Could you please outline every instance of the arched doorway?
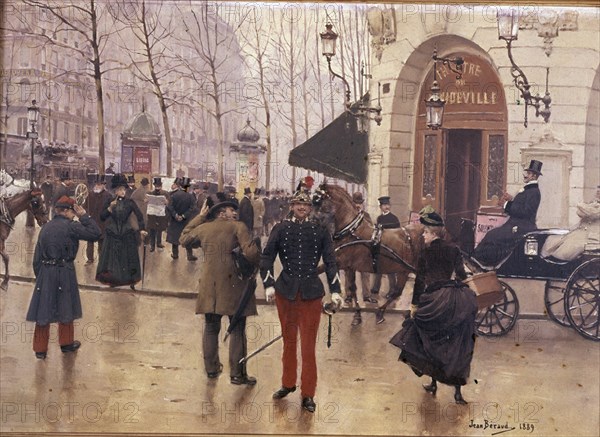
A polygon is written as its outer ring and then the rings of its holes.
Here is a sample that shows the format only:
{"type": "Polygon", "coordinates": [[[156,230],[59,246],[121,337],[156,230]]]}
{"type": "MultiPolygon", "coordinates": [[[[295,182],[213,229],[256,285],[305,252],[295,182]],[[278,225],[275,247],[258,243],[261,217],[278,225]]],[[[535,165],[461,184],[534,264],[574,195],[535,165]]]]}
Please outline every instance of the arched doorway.
{"type": "Polygon", "coordinates": [[[418,103],[415,134],[414,176],[412,197],[413,211],[429,203],[445,217],[447,228],[454,237],[459,237],[461,218],[474,220],[479,206],[495,204],[496,198],[502,194],[506,185],[507,139],[507,112],[504,88],[495,68],[485,56],[459,50],[440,54],[445,57],[461,57],[465,60],[463,73],[460,79],[447,67],[438,62],[437,68],[442,97],[446,103],[442,130],[427,129],[425,114],[425,100],[430,94],[430,87],[433,80],[433,62],[429,66],[429,70],[421,84],[418,103]]]}

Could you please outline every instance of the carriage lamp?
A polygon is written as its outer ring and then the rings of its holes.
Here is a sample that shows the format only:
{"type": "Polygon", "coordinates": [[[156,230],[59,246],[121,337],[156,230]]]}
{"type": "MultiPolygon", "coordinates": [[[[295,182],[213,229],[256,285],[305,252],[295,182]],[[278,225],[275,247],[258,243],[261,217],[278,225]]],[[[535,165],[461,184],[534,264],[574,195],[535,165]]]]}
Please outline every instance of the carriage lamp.
{"type": "Polygon", "coordinates": [[[524,247],[524,251],[525,255],[530,256],[537,256],[538,254],[538,243],[534,236],[528,236],[526,239],[524,247]]]}
{"type": "Polygon", "coordinates": [[[36,131],[36,125],[38,121],[39,115],[39,108],[36,104],[35,98],[27,109],[27,114],[29,123],[31,128],[27,133],[27,138],[31,140],[31,157],[30,180],[30,188],[33,189],[34,185],[34,155],[35,141],[38,137],[38,133],[36,131]]]}
{"type": "MultiPolygon", "coordinates": [[[[542,98],[539,93],[534,96],[530,92],[531,85],[528,81],[522,69],[517,66],[513,58],[512,51],[512,42],[518,40],[519,20],[519,12],[515,9],[499,9],[497,13],[498,39],[502,39],[506,41],[509,59],[511,63],[511,74],[515,85],[525,103],[524,126],[528,128],[528,107],[533,106],[536,110],[536,117],[542,116],[545,123],[547,123],[551,114],[550,108],[552,100],[548,88],[549,68],[546,68],[546,87],[545,94],[542,98]]],[[[519,99],[516,104],[520,104],[519,99]]]]}
{"type": "Polygon", "coordinates": [[[343,76],[336,73],[332,70],[331,63],[331,59],[336,55],[336,42],[339,35],[332,29],[333,25],[327,22],[325,32],[321,32],[320,36],[322,44],[322,54],[327,60],[329,72],[333,76],[342,80],[345,86],[345,111],[351,115],[359,119],[359,131],[366,131],[366,121],[371,120],[375,121],[379,127],[381,124],[382,118],[381,114],[382,110],[380,99],[380,85],[378,82],[378,102],[376,106],[365,105],[362,99],[354,103],[351,102],[351,95],[349,83],[343,76]],[[375,115],[371,118],[371,114],[375,115]]]}
{"type": "Polygon", "coordinates": [[[445,102],[440,95],[440,87],[437,78],[437,62],[440,61],[456,74],[456,79],[459,80],[462,76],[464,60],[460,57],[453,58],[439,57],[437,54],[437,48],[435,48],[432,57],[434,64],[434,74],[432,86],[430,87],[431,94],[429,98],[425,100],[426,112],[426,119],[427,127],[436,130],[442,127],[445,102]]]}

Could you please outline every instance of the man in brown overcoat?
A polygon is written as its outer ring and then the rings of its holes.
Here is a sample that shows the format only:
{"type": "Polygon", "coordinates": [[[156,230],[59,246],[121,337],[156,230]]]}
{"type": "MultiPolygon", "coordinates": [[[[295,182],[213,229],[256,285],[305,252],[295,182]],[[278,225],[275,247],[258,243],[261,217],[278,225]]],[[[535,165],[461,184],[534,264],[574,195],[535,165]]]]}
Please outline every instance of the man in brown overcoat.
{"type": "MultiPolygon", "coordinates": [[[[249,280],[238,277],[232,253],[233,249],[239,246],[245,258],[253,264],[259,265],[260,251],[246,226],[235,219],[236,203],[227,200],[214,203],[207,201],[207,205],[184,229],[178,242],[185,247],[203,247],[204,255],[198,286],[198,295],[196,305],[196,314],[205,314],[205,327],[203,337],[203,354],[205,369],[209,378],[217,378],[222,371],[223,367],[219,359],[218,342],[222,315],[228,315],[230,320],[236,312],[239,302],[249,280]]],[[[245,364],[238,363],[247,353],[247,344],[245,332],[246,316],[257,315],[255,298],[253,294],[245,307],[241,319],[231,333],[229,348],[230,379],[232,384],[241,385],[256,385],[256,379],[247,375],[245,364]]]]}

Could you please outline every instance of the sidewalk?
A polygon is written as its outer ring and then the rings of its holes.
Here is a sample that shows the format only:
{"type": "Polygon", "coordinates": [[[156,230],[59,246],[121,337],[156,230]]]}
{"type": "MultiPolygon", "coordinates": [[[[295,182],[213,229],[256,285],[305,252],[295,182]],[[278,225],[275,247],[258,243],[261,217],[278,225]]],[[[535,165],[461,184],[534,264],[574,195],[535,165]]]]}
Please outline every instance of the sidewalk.
{"type": "MultiPolygon", "coordinates": [[[[281,385],[280,341],[249,361],[248,372],[259,380],[255,387],[242,387],[229,384],[226,345],[220,350],[225,369],[217,380],[206,379],[201,356],[202,318],[194,314],[190,299],[135,293],[128,289],[110,291],[81,287],[84,316],[76,325],[76,337],[84,343],[76,354],[61,354],[54,327],[47,360],[36,360],[31,348],[33,324],[23,321],[31,294],[31,283],[12,282],[8,291],[0,293],[0,317],[2,329],[0,346],[1,432],[28,435],[41,432],[69,435],[76,433],[166,434],[223,435],[466,435],[489,436],[504,430],[509,436],[597,436],[599,424],[600,344],[586,340],[570,329],[560,327],[547,320],[521,320],[505,338],[478,338],[469,383],[462,392],[470,404],[461,408],[453,402],[451,387],[441,386],[435,399],[420,387],[429,380],[417,378],[409,368],[397,361],[399,350],[387,343],[405,319],[398,313],[389,314],[386,323],[377,326],[371,318],[358,327],[351,327],[352,312],[342,312],[333,316],[331,349],[326,347],[327,317],[322,318],[317,349],[319,372],[316,414],[305,413],[300,407],[299,391],[276,403],[270,396],[281,385]]],[[[259,315],[248,320],[248,348],[251,352],[281,332],[274,305],[259,305],[259,315]]]]}

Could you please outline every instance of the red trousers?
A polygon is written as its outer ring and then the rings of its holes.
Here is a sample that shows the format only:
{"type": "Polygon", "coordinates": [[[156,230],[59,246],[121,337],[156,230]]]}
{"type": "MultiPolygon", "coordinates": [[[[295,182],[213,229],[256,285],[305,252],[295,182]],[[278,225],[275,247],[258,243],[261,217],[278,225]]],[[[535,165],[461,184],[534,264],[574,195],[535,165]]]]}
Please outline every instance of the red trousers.
{"type": "MultiPolygon", "coordinates": [[[[50,324],[42,326],[37,324],[35,326],[33,341],[33,348],[34,352],[47,352],[49,342],[50,324]]],[[[74,324],[73,322],[65,324],[58,322],[58,329],[59,343],[61,346],[68,345],[74,342],[74,324]]]]}
{"type": "Polygon", "coordinates": [[[295,387],[297,378],[297,344],[298,332],[300,333],[302,365],[301,378],[301,391],[302,397],[314,397],[316,391],[317,377],[317,370],[315,349],[321,314],[322,306],[321,299],[302,300],[299,292],[293,302],[276,294],[276,303],[283,336],[283,353],[282,360],[283,366],[282,385],[288,388],[295,387]]]}

